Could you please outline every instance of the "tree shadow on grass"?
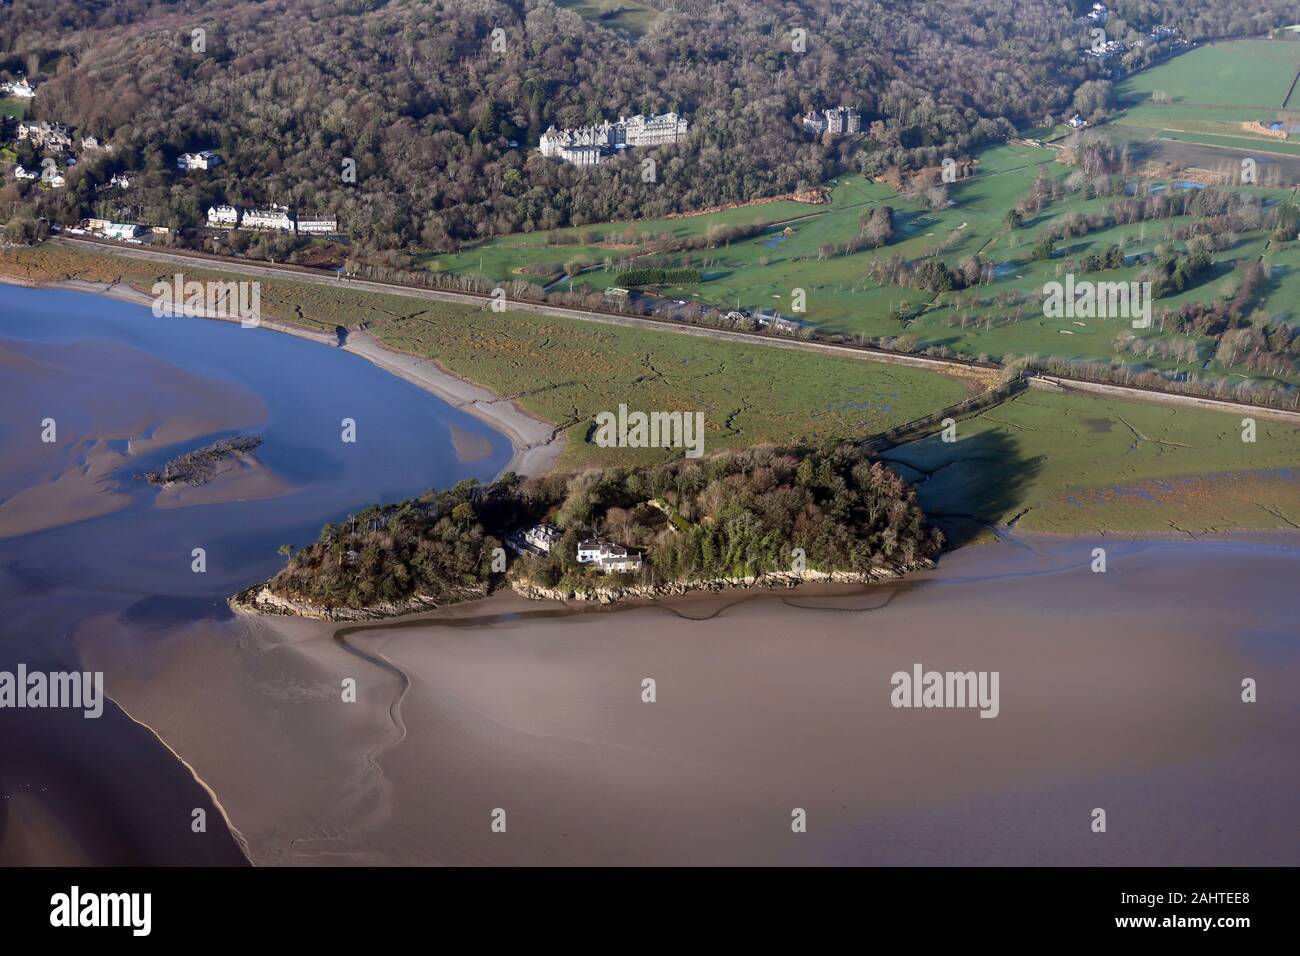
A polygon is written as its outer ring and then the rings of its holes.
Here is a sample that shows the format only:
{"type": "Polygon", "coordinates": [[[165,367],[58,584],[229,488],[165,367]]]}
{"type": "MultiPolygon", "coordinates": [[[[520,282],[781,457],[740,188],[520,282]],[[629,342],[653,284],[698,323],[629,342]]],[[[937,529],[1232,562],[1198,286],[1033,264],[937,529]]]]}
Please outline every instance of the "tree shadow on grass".
{"type": "Polygon", "coordinates": [[[961,437],[963,425],[958,423],[958,441],[947,443],[937,434],[894,448],[881,457],[888,463],[902,463],[922,476],[913,481],[920,503],[930,521],[944,532],[949,550],[957,548],[987,534],[992,527],[1003,526],[1013,521],[1026,510],[1031,488],[1042,467],[1041,457],[1025,458],[1015,437],[1000,430],[988,430],[961,437]]]}

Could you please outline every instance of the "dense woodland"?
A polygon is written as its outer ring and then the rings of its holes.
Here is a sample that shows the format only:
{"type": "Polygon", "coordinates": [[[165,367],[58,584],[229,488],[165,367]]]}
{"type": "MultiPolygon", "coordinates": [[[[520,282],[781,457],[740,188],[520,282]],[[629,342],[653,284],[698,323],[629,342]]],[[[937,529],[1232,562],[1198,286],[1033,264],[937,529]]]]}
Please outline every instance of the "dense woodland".
{"type": "Polygon", "coordinates": [[[512,473],[485,487],[470,481],[396,505],[372,507],[322,531],[318,541],[298,551],[269,585],[275,594],[325,607],[365,607],[419,596],[445,602],[478,594],[504,579],[492,569],[493,553],[507,535],[548,518],[565,533],[550,557],[525,556],[512,565],[509,575],[532,584],[570,589],[587,586],[684,582],[792,571],[799,548],[807,570],[865,573],[904,568],[937,555],[943,536],[927,525],[910,486],[858,446],[840,443],[813,451],[761,447],[643,468],[617,468],[523,480],[512,473]],[[641,571],[606,575],[576,562],[577,541],[594,535],[643,552],[641,571]]]}
{"type": "MultiPolygon", "coordinates": [[[[337,212],[360,250],[449,249],[491,234],[666,214],[778,194],[819,183],[834,171],[928,165],[1091,103],[1102,67],[1080,57],[1082,0],[945,0],[926,4],[875,0],[651,0],[663,12],[645,35],[633,41],[546,0],[3,0],[0,21],[0,77],[25,73],[40,82],[32,115],[69,124],[115,145],[116,152],[82,162],[57,192],[7,182],[0,194],[0,215],[27,212],[65,222],[93,212],[175,227],[199,224],[209,204],[283,202],[306,214],[337,212]],[[544,130],[671,108],[688,117],[693,128],[687,143],[658,149],[656,181],[642,183],[640,163],[632,154],[592,170],[575,169],[530,150],[544,130]],[[804,110],[844,103],[862,110],[863,134],[823,143],[804,135],[796,119],[804,110]],[[211,172],[177,176],[172,162],[180,151],[214,147],[227,162],[211,172]],[[95,190],[118,170],[134,174],[125,194],[95,190]],[[808,30],[806,53],[792,50],[793,28],[808,30]],[[343,182],[344,158],[356,160],[356,183],[343,182]],[[195,29],[205,30],[205,51],[192,51],[195,29]],[[491,49],[495,29],[503,30],[504,53],[491,49]]],[[[1167,22],[1192,39],[1258,33],[1276,24],[1285,0],[1114,1],[1107,34],[1119,39],[1167,22]]],[[[255,254],[283,256],[292,239],[243,239],[255,254]]]]}

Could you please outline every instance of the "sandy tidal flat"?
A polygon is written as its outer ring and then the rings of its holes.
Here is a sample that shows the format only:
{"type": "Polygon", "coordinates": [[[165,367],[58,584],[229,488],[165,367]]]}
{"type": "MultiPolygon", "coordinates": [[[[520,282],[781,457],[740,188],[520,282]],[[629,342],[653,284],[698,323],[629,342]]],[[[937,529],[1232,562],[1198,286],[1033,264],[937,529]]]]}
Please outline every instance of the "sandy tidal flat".
{"type": "Polygon", "coordinates": [[[918,580],[857,593],[826,590],[699,597],[656,607],[584,612],[502,596],[415,619],[346,628],[299,620],[244,616],[149,636],[104,619],[79,633],[82,650],[122,696],[214,788],[260,863],[623,864],[1294,864],[1300,770],[1290,755],[1300,689],[1300,657],[1278,601],[1300,566],[1293,538],[1254,541],[1108,543],[1110,571],[1090,572],[1090,542],[1029,539],[961,552],[918,580]],[[928,669],[999,671],[1000,714],[983,720],[975,710],[899,709],[890,706],[891,675],[919,663],[928,669]],[[1092,834],[1089,814],[1098,806],[1110,814],[1107,834],[1092,834]],[[1240,680],[1259,681],[1259,703],[1240,702],[1240,680]],[[358,702],[342,702],[341,681],[356,678],[358,702]],[[791,832],[793,809],[807,811],[808,833],[791,832]],[[146,680],[134,656],[147,646],[151,666],[146,680]],[[506,833],[490,829],[497,808],[507,811],[506,833]],[[646,677],[656,680],[657,701],[641,700],[646,677]]]}
{"type": "MultiPolygon", "coordinates": [[[[18,536],[108,514],[128,506],[133,499],[112,476],[141,454],[227,429],[254,426],[266,418],[266,405],[254,394],[178,368],[135,348],[110,342],[39,343],[0,339],[0,369],[5,377],[0,387],[0,428],[5,434],[6,465],[0,479],[0,537],[18,536]]],[[[214,485],[208,495],[222,493],[214,485]]]]}

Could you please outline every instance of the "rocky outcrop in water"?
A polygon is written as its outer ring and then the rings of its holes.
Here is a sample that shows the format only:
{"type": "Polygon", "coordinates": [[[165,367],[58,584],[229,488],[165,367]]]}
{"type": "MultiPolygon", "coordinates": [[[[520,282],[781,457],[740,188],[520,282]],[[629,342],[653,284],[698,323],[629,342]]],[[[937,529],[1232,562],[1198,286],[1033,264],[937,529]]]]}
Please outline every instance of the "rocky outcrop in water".
{"type": "Polygon", "coordinates": [[[213,480],[223,469],[224,465],[244,454],[250,453],[260,446],[263,440],[260,436],[233,436],[169,460],[161,471],[147,471],[143,476],[149,483],[168,488],[179,485],[198,486],[213,480]]]}

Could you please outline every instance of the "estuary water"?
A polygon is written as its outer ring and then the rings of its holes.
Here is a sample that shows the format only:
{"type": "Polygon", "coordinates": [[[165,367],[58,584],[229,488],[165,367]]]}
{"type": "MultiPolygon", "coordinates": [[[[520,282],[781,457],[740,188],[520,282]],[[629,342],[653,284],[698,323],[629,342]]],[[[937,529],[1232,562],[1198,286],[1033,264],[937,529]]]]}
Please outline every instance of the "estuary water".
{"type": "MultiPolygon", "coordinates": [[[[398,500],[471,477],[489,481],[511,458],[510,442],[478,419],[340,349],[262,329],[189,317],[155,318],[147,308],[90,294],[0,286],[0,671],[77,669],[77,654],[69,638],[83,621],[104,613],[163,626],[229,615],[226,596],[277,571],[280,545],[313,541],[324,523],[341,520],[370,503],[398,500]],[[195,495],[164,495],[138,476],[173,457],[234,434],[262,436],[256,465],[195,495]],[[452,438],[476,452],[472,461],[459,461],[452,438]]],[[[194,808],[215,809],[189,772],[149,733],[112,706],[97,720],[64,710],[0,710],[0,862],[43,858],[58,862],[227,862],[241,858],[215,812],[205,833],[194,833],[188,821],[194,808]]]]}

